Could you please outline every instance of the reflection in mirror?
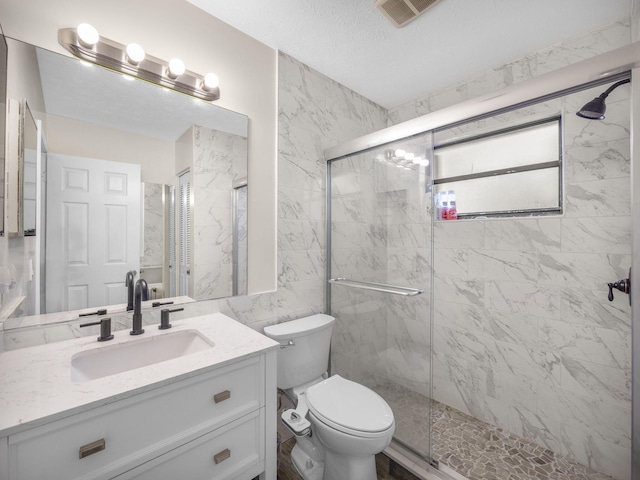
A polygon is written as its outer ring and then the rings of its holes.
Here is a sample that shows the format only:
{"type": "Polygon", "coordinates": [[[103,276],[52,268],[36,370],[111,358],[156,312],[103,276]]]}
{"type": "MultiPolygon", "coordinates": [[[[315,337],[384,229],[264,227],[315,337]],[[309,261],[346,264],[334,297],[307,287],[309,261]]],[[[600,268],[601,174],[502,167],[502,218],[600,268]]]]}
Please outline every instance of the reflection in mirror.
{"type": "Polygon", "coordinates": [[[27,102],[23,101],[21,106],[22,146],[22,177],[23,227],[25,236],[36,236],[36,191],[37,187],[36,176],[38,145],[38,133],[35,120],[27,102]]]}
{"type": "Polygon", "coordinates": [[[234,183],[233,206],[233,232],[232,236],[233,240],[233,295],[246,294],[248,281],[247,276],[247,243],[248,239],[247,232],[247,215],[248,211],[247,206],[247,190],[248,186],[246,177],[234,183]]]}
{"type": "Polygon", "coordinates": [[[174,210],[173,202],[175,188],[171,185],[165,185],[146,182],[142,184],[143,190],[143,224],[142,238],[140,276],[147,281],[150,291],[150,299],[153,300],[175,296],[175,284],[176,280],[173,274],[173,268],[171,258],[171,251],[175,246],[175,235],[172,217],[174,210]]]}
{"type": "MultiPolygon", "coordinates": [[[[190,172],[192,188],[188,205],[190,256],[186,265],[189,297],[197,301],[246,293],[246,227],[242,230],[245,239],[236,239],[234,200],[236,193],[233,183],[247,176],[248,122],[246,116],[95,66],[86,66],[76,59],[22,44],[19,53],[30,47],[35,53],[40,79],[20,79],[41,86],[46,111],[43,120],[48,150],[46,172],[41,186],[46,192],[46,211],[41,223],[33,226],[37,235],[46,229],[46,247],[41,272],[44,284],[40,313],[107,307],[109,312],[125,309],[127,301],[126,274],[132,270],[149,284],[151,297],[160,299],[179,295],[181,278],[177,258],[181,248],[175,190],[179,173],[190,172]]],[[[10,54],[13,44],[21,42],[9,40],[10,54]]],[[[25,215],[25,230],[31,226],[25,215]]]]}
{"type": "MultiPolygon", "coordinates": [[[[0,132],[3,132],[0,136],[0,212],[4,212],[5,164],[5,148],[6,114],[7,82],[7,43],[1,29],[0,32],[0,110],[3,114],[0,115],[0,132]]],[[[4,235],[4,215],[0,213],[0,236],[4,235]]]]}

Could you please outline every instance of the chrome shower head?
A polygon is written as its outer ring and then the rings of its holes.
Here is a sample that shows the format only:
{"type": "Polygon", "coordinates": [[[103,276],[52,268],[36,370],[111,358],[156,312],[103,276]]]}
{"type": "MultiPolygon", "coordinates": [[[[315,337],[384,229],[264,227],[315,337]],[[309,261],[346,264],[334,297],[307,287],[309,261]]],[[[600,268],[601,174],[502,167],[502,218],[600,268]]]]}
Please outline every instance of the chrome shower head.
{"type": "Polygon", "coordinates": [[[605,118],[606,105],[605,100],[612,91],[619,86],[630,82],[630,79],[625,79],[614,84],[610,87],[598,97],[595,98],[583,106],[576,114],[576,115],[586,119],[597,120],[601,120],[605,118]]]}

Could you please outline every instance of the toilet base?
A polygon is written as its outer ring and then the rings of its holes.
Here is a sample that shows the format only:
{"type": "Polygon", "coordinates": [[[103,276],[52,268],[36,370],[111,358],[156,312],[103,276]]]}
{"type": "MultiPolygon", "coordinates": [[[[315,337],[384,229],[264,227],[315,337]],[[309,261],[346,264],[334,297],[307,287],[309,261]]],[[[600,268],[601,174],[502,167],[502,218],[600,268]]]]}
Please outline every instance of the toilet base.
{"type": "Polygon", "coordinates": [[[375,456],[364,456],[360,457],[352,456],[347,457],[336,452],[326,449],[325,454],[325,468],[323,480],[376,480],[377,476],[375,460],[375,456]]]}
{"type": "Polygon", "coordinates": [[[323,480],[325,463],[322,459],[322,455],[312,441],[307,437],[297,437],[296,443],[291,452],[291,461],[300,476],[305,480],[323,480]]]}

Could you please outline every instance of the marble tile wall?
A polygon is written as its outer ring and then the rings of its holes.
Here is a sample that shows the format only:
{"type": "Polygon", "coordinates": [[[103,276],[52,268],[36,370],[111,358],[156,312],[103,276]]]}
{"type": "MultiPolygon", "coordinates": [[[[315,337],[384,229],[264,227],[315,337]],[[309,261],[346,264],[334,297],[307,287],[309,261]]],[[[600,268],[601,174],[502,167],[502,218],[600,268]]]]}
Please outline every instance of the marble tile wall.
{"type": "Polygon", "coordinates": [[[531,53],[513,61],[435,92],[427,92],[422,96],[410,102],[398,106],[389,110],[389,126],[483,95],[499,90],[503,88],[594,56],[630,44],[630,20],[624,19],[605,28],[569,39],[545,49],[531,53]]]}
{"type": "Polygon", "coordinates": [[[140,263],[141,267],[147,267],[162,266],[164,260],[163,256],[164,238],[163,193],[163,185],[146,182],[144,186],[144,225],[143,229],[144,249],[140,263]]]}
{"type": "Polygon", "coordinates": [[[385,109],[283,53],[279,53],[278,190],[278,291],[268,294],[231,298],[219,302],[221,311],[248,324],[254,328],[261,329],[266,325],[325,311],[325,192],[326,164],[322,152],[327,148],[385,127],[387,118],[385,109]]]}
{"type": "MultiPolygon", "coordinates": [[[[611,303],[607,299],[607,283],[627,277],[631,261],[630,127],[629,86],[618,88],[609,98],[606,119],[600,122],[581,119],[573,113],[607,86],[584,91],[524,112],[527,116],[559,111],[564,115],[564,214],[560,216],[436,222],[434,233],[434,312],[433,365],[434,398],[455,408],[621,480],[630,478],[631,416],[630,391],[631,382],[630,309],[627,296],[619,293],[611,303]]],[[[478,123],[483,128],[511,120],[517,113],[478,123]]]]}
{"type": "Polygon", "coordinates": [[[233,245],[232,218],[232,187],[235,180],[246,177],[247,138],[199,126],[193,126],[193,152],[192,189],[194,201],[193,210],[193,251],[192,256],[194,292],[192,296],[198,300],[227,297],[232,294],[233,245]]]}
{"type": "Polygon", "coordinates": [[[35,289],[33,273],[35,266],[35,255],[36,237],[20,237],[14,238],[0,237],[0,266],[7,275],[6,279],[10,282],[7,288],[2,290],[0,297],[0,331],[3,319],[32,315],[35,311],[35,289]]]}
{"type": "Polygon", "coordinates": [[[430,145],[430,134],[332,162],[332,238],[331,261],[332,275],[357,280],[425,289],[426,294],[410,297],[352,289],[338,285],[332,287],[332,313],[337,319],[332,357],[335,370],[346,377],[372,387],[391,381],[429,396],[429,353],[430,231],[431,225],[424,169],[415,166],[410,169],[401,168],[386,159],[386,154],[398,148],[418,154],[430,145]]]}

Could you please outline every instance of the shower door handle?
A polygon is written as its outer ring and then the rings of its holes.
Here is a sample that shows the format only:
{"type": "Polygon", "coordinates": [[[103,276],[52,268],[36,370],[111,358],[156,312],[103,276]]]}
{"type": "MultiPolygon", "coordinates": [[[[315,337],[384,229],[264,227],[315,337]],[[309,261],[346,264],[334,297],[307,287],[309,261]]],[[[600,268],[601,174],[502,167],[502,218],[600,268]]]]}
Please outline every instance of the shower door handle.
{"type": "Polygon", "coordinates": [[[352,280],[340,277],[338,278],[333,278],[328,280],[329,283],[341,284],[353,288],[357,288],[404,296],[413,296],[422,294],[425,290],[415,288],[383,284],[379,283],[360,281],[352,280]]]}

